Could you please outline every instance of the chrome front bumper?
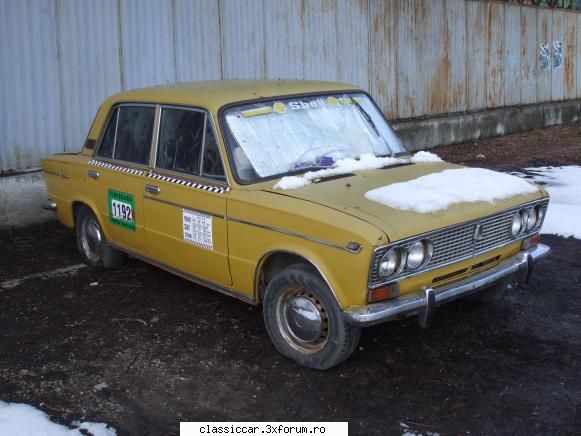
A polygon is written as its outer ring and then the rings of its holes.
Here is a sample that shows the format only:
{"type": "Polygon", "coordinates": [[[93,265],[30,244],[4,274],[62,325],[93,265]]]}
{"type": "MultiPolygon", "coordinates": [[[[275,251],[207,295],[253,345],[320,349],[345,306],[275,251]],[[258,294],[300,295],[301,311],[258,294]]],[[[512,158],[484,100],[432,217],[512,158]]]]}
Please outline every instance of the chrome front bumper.
{"type": "Polygon", "coordinates": [[[427,326],[432,318],[436,307],[440,305],[469,294],[477,292],[509,276],[513,276],[519,284],[524,284],[529,280],[535,263],[546,257],[550,251],[550,246],[539,244],[533,248],[523,251],[492,268],[440,287],[427,287],[422,291],[381,302],[353,308],[344,311],[343,315],[346,322],[362,326],[368,326],[415,314],[419,314],[419,321],[422,326],[427,326]]]}
{"type": "Polygon", "coordinates": [[[49,199],[48,199],[41,204],[42,209],[49,211],[56,211],[57,209],[57,203],[49,199]]]}

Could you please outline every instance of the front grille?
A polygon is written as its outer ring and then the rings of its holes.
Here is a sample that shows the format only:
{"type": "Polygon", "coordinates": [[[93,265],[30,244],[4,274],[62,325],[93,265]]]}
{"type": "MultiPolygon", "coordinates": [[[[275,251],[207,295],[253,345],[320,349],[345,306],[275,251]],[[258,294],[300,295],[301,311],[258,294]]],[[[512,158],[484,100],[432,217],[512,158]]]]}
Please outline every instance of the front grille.
{"type": "Polygon", "coordinates": [[[423,272],[429,271],[448,264],[464,260],[503,246],[520,239],[528,237],[537,232],[538,228],[517,238],[513,237],[511,233],[512,219],[516,211],[528,207],[542,205],[545,217],[548,200],[542,200],[514,208],[488,217],[420,235],[411,239],[395,243],[376,249],[369,281],[370,289],[387,282],[378,276],[378,266],[382,256],[395,245],[406,248],[419,239],[427,238],[433,243],[434,249],[432,260],[419,271],[408,271],[404,269],[400,275],[388,279],[388,281],[399,280],[423,272]],[[475,239],[474,235],[478,225],[482,226],[482,235],[480,239],[475,239]]]}

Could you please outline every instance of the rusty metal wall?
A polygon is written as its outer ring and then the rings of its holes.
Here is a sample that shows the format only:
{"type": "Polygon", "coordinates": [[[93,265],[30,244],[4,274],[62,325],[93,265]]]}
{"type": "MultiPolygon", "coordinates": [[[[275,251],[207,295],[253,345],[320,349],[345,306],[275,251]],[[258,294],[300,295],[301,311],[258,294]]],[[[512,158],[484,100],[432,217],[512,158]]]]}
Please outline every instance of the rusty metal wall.
{"type": "Polygon", "coordinates": [[[25,0],[21,1],[0,1],[0,171],[11,169],[21,169],[37,166],[41,155],[63,149],[62,142],[63,135],[61,93],[57,41],[57,29],[53,0],[25,0]]]}
{"type": "Polygon", "coordinates": [[[405,119],[510,106],[581,98],[581,13],[530,7],[517,4],[474,0],[102,0],[0,0],[0,172],[37,167],[44,154],[79,149],[100,102],[108,95],[121,90],[180,81],[215,79],[305,78],[346,81],[368,89],[391,119],[405,119]]]}

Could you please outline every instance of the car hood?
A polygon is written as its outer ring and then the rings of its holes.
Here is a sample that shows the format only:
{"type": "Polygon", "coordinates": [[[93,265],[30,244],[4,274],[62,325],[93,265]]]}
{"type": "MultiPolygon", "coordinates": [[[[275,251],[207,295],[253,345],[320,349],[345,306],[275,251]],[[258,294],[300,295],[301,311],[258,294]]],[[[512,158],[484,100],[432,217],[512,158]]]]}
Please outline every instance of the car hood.
{"type": "Polygon", "coordinates": [[[274,189],[275,181],[261,183],[261,189],[274,194],[291,197],[326,206],[346,213],[374,225],[386,233],[390,241],[396,241],[437,229],[491,215],[521,204],[545,197],[547,193],[541,188],[533,194],[519,195],[494,203],[482,202],[454,204],[441,211],[429,213],[421,213],[396,209],[367,199],[364,194],[370,190],[396,183],[406,182],[422,176],[452,168],[463,168],[460,166],[443,162],[439,163],[410,164],[369,171],[365,171],[323,180],[298,189],[286,190],[274,189]]]}

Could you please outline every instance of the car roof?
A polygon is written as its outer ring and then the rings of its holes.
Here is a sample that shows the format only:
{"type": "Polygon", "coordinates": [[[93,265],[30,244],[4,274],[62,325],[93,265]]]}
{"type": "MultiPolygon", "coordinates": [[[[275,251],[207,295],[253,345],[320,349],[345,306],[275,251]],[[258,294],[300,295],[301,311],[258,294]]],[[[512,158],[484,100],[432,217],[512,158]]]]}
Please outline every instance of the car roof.
{"type": "Polygon", "coordinates": [[[219,80],[215,81],[208,81],[172,84],[138,89],[122,92],[109,97],[106,102],[112,105],[123,102],[139,102],[199,106],[207,109],[215,113],[223,106],[231,103],[266,98],[289,95],[336,91],[359,90],[357,86],[339,82],[292,80],[219,80]]]}

